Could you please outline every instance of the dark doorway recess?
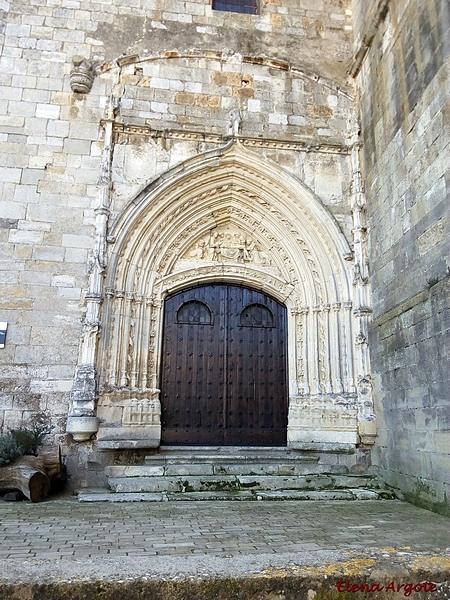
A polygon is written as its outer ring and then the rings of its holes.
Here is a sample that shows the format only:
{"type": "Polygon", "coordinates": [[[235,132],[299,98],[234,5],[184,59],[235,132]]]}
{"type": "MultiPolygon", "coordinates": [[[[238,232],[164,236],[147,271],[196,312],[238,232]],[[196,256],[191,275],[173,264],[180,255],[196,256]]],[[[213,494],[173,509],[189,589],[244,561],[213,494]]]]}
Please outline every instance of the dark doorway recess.
{"type": "Polygon", "coordinates": [[[210,284],[177,292],[165,300],[163,352],[161,378],[162,425],[162,445],[206,445],[279,446],[286,445],[287,424],[286,345],[286,308],[273,298],[259,291],[236,285],[210,284]]]}

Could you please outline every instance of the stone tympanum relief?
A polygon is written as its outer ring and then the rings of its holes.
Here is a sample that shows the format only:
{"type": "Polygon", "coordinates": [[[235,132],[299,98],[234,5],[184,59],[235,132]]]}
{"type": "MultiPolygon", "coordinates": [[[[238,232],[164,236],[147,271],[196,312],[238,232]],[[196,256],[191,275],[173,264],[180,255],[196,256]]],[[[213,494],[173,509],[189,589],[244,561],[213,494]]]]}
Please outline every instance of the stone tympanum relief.
{"type": "Polygon", "coordinates": [[[264,249],[260,243],[247,233],[243,231],[231,224],[214,228],[208,234],[201,237],[193,244],[189,248],[183,255],[180,260],[181,265],[191,266],[191,264],[205,261],[246,264],[250,264],[265,268],[272,266],[272,262],[268,252],[264,249]]]}

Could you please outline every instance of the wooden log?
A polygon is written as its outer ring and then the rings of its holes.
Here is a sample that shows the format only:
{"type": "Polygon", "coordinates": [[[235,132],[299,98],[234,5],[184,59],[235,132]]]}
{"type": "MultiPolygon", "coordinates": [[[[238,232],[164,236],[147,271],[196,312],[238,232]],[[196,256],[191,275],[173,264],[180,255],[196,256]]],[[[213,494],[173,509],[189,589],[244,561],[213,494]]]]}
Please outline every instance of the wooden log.
{"type": "Polygon", "coordinates": [[[42,460],[44,469],[49,477],[51,485],[51,489],[50,493],[60,493],[64,488],[68,478],[66,465],[62,462],[61,451],[60,447],[44,447],[38,450],[38,457],[42,460]]]}
{"type": "Polygon", "coordinates": [[[56,478],[60,478],[65,471],[65,466],[62,461],[61,450],[60,446],[46,446],[38,449],[38,458],[42,461],[42,465],[47,475],[51,479],[56,478]]]}
{"type": "Polygon", "coordinates": [[[62,461],[60,446],[52,446],[39,448],[39,456],[24,456],[17,458],[11,463],[5,467],[0,468],[0,489],[5,490],[15,489],[19,490],[28,498],[34,502],[38,502],[49,495],[50,491],[55,492],[62,490],[67,480],[67,470],[62,461]],[[25,480],[29,478],[28,484],[25,480]]]}
{"type": "Polygon", "coordinates": [[[9,464],[0,468],[0,490],[6,491],[15,490],[19,490],[29,499],[33,502],[38,502],[49,495],[50,487],[50,480],[43,467],[43,464],[39,457],[29,456],[23,456],[15,459],[9,464]]]}
{"type": "Polygon", "coordinates": [[[62,462],[61,449],[59,446],[51,446],[49,447],[43,447],[38,450],[38,458],[42,460],[43,466],[44,469],[50,479],[51,487],[50,493],[60,493],[64,488],[68,478],[66,465],[62,462]]]}

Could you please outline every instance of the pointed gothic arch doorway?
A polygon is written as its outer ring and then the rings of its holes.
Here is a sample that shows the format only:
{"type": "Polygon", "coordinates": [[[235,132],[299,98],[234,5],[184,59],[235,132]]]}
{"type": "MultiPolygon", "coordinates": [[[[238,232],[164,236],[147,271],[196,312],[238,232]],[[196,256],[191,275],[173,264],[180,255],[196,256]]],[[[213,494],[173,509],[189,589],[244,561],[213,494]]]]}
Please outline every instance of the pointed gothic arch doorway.
{"type": "Polygon", "coordinates": [[[164,312],[164,324],[161,372],[162,444],[177,445],[211,445],[278,446],[286,445],[288,408],[286,376],[287,372],[286,308],[275,299],[261,292],[243,286],[214,283],[183,290],[166,297],[164,312]]]}

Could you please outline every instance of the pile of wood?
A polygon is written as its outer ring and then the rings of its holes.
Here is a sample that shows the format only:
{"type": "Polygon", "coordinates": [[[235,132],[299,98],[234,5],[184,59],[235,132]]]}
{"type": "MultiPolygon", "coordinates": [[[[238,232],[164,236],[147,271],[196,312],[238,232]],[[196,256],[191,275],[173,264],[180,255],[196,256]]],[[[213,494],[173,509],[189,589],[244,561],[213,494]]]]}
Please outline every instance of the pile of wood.
{"type": "Polygon", "coordinates": [[[18,457],[5,466],[0,467],[0,491],[4,492],[13,491],[19,491],[27,498],[33,502],[39,502],[46,497],[52,492],[62,489],[67,479],[67,470],[62,461],[60,447],[46,447],[40,449],[37,456],[31,456],[27,455],[18,457]]]}

